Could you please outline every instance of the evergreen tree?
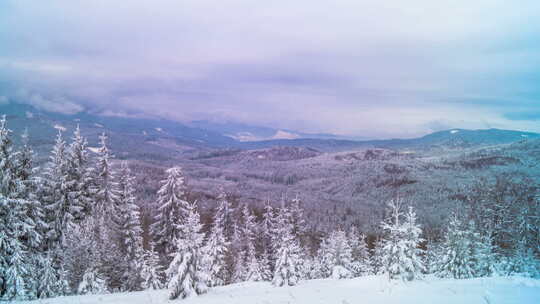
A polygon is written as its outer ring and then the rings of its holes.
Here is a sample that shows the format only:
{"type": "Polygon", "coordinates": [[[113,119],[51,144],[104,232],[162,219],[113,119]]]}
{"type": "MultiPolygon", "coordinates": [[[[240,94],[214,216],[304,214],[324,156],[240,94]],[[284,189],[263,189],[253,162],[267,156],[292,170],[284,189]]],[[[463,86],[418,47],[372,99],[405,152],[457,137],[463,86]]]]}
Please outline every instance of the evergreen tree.
{"type": "Polygon", "coordinates": [[[121,290],[125,277],[124,259],[120,253],[119,245],[115,240],[114,236],[117,227],[114,222],[115,208],[118,204],[119,196],[119,186],[117,180],[117,175],[111,164],[112,156],[108,147],[108,138],[106,134],[100,135],[100,146],[97,153],[94,172],[94,197],[95,201],[92,210],[92,214],[94,226],[94,237],[96,242],[96,246],[94,250],[97,257],[97,261],[87,272],[98,274],[100,279],[107,283],[108,290],[121,290]]]}
{"type": "Polygon", "coordinates": [[[277,249],[276,254],[276,264],[272,284],[276,286],[292,286],[298,283],[302,275],[303,262],[301,249],[299,243],[298,238],[294,233],[294,226],[291,213],[287,208],[281,208],[278,215],[276,232],[276,236],[274,239],[274,245],[277,249]]]}
{"type": "Polygon", "coordinates": [[[186,200],[186,186],[184,176],[180,167],[174,167],[166,170],[167,178],[161,182],[161,186],[158,192],[158,196],[157,203],[158,213],[155,219],[155,223],[151,225],[152,234],[157,249],[169,262],[169,257],[177,251],[176,243],[170,240],[177,240],[180,236],[180,232],[177,223],[184,221],[187,208],[189,204],[186,200]]]}
{"type": "Polygon", "coordinates": [[[92,266],[100,265],[97,239],[95,233],[95,218],[92,216],[88,216],[80,223],[69,228],[66,232],[66,243],[63,249],[54,249],[60,252],[48,251],[51,256],[61,256],[63,262],[59,270],[59,274],[63,273],[69,284],[69,287],[72,293],[77,293],[80,284],[87,269],[92,266]]]}
{"type": "Polygon", "coordinates": [[[204,236],[201,232],[202,228],[200,221],[199,215],[195,209],[195,204],[187,204],[185,221],[180,223],[174,223],[178,226],[179,232],[179,236],[175,240],[177,244],[177,250],[172,261],[167,270],[169,281],[168,285],[169,291],[169,298],[172,300],[178,298],[185,298],[201,294],[207,291],[208,274],[204,272],[201,264],[202,260],[202,249],[204,236]]]}
{"type": "Polygon", "coordinates": [[[141,270],[141,276],[143,280],[142,287],[144,289],[153,289],[155,290],[165,288],[163,283],[165,274],[159,260],[159,256],[157,254],[154,250],[153,244],[151,249],[144,252],[143,259],[143,264],[141,270]]]}
{"type": "Polygon", "coordinates": [[[540,261],[535,255],[533,250],[527,246],[527,240],[523,240],[519,241],[515,252],[509,259],[509,266],[506,272],[507,275],[514,274],[522,275],[533,278],[540,278],[540,261]]]}
{"type": "Polygon", "coordinates": [[[228,202],[222,200],[213,218],[213,225],[210,231],[207,242],[205,246],[205,257],[204,266],[209,275],[208,287],[224,285],[230,277],[228,272],[226,256],[228,252],[230,243],[226,239],[224,231],[224,215],[228,206],[228,202]]]}
{"type": "Polygon", "coordinates": [[[249,208],[246,203],[243,209],[243,225],[242,230],[243,246],[246,268],[246,272],[245,281],[259,281],[263,280],[262,268],[259,262],[258,257],[255,246],[256,238],[256,226],[255,217],[249,208]]]}
{"type": "Polygon", "coordinates": [[[476,230],[474,222],[471,221],[468,225],[464,225],[455,214],[450,221],[443,242],[440,246],[441,255],[437,263],[437,275],[441,277],[447,277],[461,279],[485,276],[492,273],[494,265],[494,258],[490,240],[482,235],[476,230]]]}
{"type": "Polygon", "coordinates": [[[108,289],[106,281],[103,275],[100,271],[98,267],[91,267],[86,270],[83,276],[83,278],[78,288],[78,294],[84,295],[85,294],[100,294],[107,293],[108,289]]]}
{"type": "Polygon", "coordinates": [[[39,256],[38,268],[41,269],[37,276],[37,284],[36,293],[38,298],[47,298],[56,297],[62,295],[67,294],[69,289],[65,276],[63,269],[58,270],[53,264],[53,260],[51,255],[47,253],[39,256]]]}
{"type": "Polygon", "coordinates": [[[275,262],[275,254],[276,248],[274,248],[272,240],[276,229],[276,217],[274,209],[268,202],[264,208],[263,219],[260,225],[260,246],[262,251],[260,264],[262,269],[263,279],[267,281],[271,281],[273,273],[275,262]]]}
{"type": "Polygon", "coordinates": [[[142,279],[140,276],[140,263],[143,259],[142,229],[140,219],[139,207],[135,203],[136,199],[135,194],[134,179],[126,162],[123,162],[118,175],[118,198],[115,203],[115,209],[112,217],[115,225],[115,234],[117,246],[119,250],[118,254],[122,257],[124,262],[122,266],[124,270],[122,290],[132,291],[141,289],[142,279]]]}
{"type": "MultiPolygon", "coordinates": [[[[59,132],[48,163],[46,165],[43,178],[41,197],[45,210],[46,234],[46,242],[45,246],[46,250],[53,250],[59,248],[64,248],[65,242],[65,232],[75,224],[76,215],[82,211],[79,206],[72,205],[67,190],[67,170],[66,145],[61,132],[59,132]]],[[[54,261],[58,265],[61,261],[54,261]]],[[[60,257],[53,257],[56,260],[60,257]]]]}
{"type": "Polygon", "coordinates": [[[39,181],[36,175],[37,171],[33,164],[34,156],[34,152],[29,144],[29,136],[26,129],[22,136],[22,149],[15,155],[16,167],[16,178],[18,182],[16,197],[26,200],[23,212],[27,222],[27,227],[33,227],[33,229],[26,229],[23,236],[23,240],[31,255],[37,256],[41,250],[42,245],[46,229],[45,216],[43,206],[37,196],[37,190],[39,186],[39,181]]]}
{"type": "Polygon", "coordinates": [[[232,250],[234,254],[234,258],[232,268],[232,273],[231,282],[235,283],[242,282],[246,280],[247,274],[246,252],[243,247],[244,240],[242,234],[242,230],[236,223],[233,227],[232,250]]]}
{"type": "Polygon", "coordinates": [[[115,173],[111,166],[111,160],[112,156],[110,153],[108,146],[108,136],[104,133],[99,137],[100,141],[100,146],[98,149],[95,167],[95,176],[94,181],[96,189],[95,190],[95,205],[93,206],[94,212],[97,216],[105,221],[105,224],[110,224],[108,217],[109,216],[114,213],[114,207],[118,199],[118,184],[116,181],[115,173]]]}
{"type": "Polygon", "coordinates": [[[320,249],[322,260],[325,269],[328,269],[331,273],[331,277],[335,279],[349,278],[353,276],[353,271],[352,250],[347,239],[345,232],[339,230],[331,233],[326,242],[323,242],[320,249]]]}
{"type": "Polygon", "coordinates": [[[348,240],[352,251],[351,254],[352,261],[351,268],[354,276],[368,275],[372,273],[371,265],[372,263],[369,251],[366,241],[365,235],[360,235],[355,226],[349,231],[348,240]]]}
{"type": "Polygon", "coordinates": [[[79,126],[77,126],[73,134],[72,141],[66,152],[66,179],[65,183],[69,194],[70,204],[77,207],[80,212],[74,216],[79,222],[83,220],[85,216],[89,215],[93,206],[91,202],[94,194],[92,188],[92,170],[90,166],[88,154],[87,141],[81,134],[79,126]]]}
{"type": "Polygon", "coordinates": [[[6,300],[33,298],[35,297],[34,281],[31,275],[34,271],[35,261],[32,250],[33,241],[39,242],[39,236],[35,231],[36,226],[29,212],[32,206],[28,196],[25,192],[29,190],[27,181],[29,177],[24,175],[27,169],[20,161],[19,153],[14,153],[10,136],[11,131],[7,127],[6,117],[0,118],[0,299],[8,299],[6,300]]]}
{"type": "Polygon", "coordinates": [[[302,202],[297,195],[291,202],[288,208],[290,212],[291,222],[293,229],[292,233],[297,236],[299,240],[301,245],[305,245],[303,240],[307,231],[307,228],[305,220],[304,213],[302,206],[302,202]]]}
{"type": "Polygon", "coordinates": [[[440,249],[440,259],[437,264],[437,275],[443,277],[447,277],[459,279],[470,278],[475,275],[475,259],[472,250],[473,245],[472,234],[473,232],[466,230],[460,220],[454,215],[449,223],[444,239],[440,249]]]}
{"type": "Polygon", "coordinates": [[[404,219],[401,210],[401,206],[399,201],[392,201],[389,203],[390,215],[382,224],[382,228],[386,232],[382,242],[381,253],[382,263],[385,273],[388,274],[389,279],[413,280],[418,277],[424,268],[420,253],[419,245],[422,240],[420,237],[421,231],[420,227],[416,223],[416,215],[410,207],[404,219]]]}
{"type": "Polygon", "coordinates": [[[218,208],[216,216],[216,219],[219,219],[223,228],[225,239],[231,239],[234,233],[234,228],[235,222],[234,217],[235,209],[232,204],[227,194],[224,189],[220,186],[219,193],[217,200],[218,208]]]}

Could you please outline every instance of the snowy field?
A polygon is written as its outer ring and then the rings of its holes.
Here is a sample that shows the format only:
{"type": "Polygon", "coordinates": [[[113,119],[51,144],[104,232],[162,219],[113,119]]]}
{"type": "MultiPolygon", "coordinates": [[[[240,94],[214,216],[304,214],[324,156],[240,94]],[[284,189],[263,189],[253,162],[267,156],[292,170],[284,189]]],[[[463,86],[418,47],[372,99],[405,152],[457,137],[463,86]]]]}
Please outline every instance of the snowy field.
{"type": "Polygon", "coordinates": [[[34,301],[26,303],[61,304],[89,304],[93,303],[108,304],[157,304],[166,303],[205,304],[336,304],[374,303],[389,304],[395,303],[410,304],[469,304],[501,304],[505,303],[534,304],[540,303],[540,280],[517,277],[503,277],[470,279],[464,280],[432,279],[407,283],[390,283],[381,276],[371,276],[347,280],[333,280],[329,279],[305,281],[294,287],[273,287],[269,282],[243,283],[230,285],[213,289],[204,295],[192,299],[168,301],[166,290],[98,295],[65,297],[53,299],[34,301]]]}

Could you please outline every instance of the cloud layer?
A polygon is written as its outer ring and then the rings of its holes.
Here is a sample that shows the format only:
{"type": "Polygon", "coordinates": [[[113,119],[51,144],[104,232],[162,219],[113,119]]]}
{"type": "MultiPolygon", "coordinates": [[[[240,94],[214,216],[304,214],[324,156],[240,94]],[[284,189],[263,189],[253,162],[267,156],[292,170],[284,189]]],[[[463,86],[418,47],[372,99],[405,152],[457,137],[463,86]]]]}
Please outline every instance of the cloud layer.
{"type": "Polygon", "coordinates": [[[492,127],[540,131],[536,115],[526,115],[540,111],[540,42],[539,2],[525,0],[517,4],[499,0],[457,1],[414,0],[399,4],[394,1],[341,0],[333,1],[249,1],[245,0],[149,1],[79,1],[57,0],[42,2],[24,0],[0,2],[0,96],[15,102],[25,102],[44,109],[71,113],[84,110],[100,111],[110,115],[153,115],[181,120],[204,119],[222,119],[306,131],[382,137],[408,137],[447,127],[483,128],[492,127]]]}

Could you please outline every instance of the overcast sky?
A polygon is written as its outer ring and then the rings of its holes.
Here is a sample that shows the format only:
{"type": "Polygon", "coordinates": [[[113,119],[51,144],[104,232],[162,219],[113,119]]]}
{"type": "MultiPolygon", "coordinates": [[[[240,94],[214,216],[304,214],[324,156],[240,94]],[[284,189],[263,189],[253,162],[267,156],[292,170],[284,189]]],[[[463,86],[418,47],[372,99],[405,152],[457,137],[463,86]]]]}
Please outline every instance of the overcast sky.
{"type": "Polygon", "coordinates": [[[428,0],[391,1],[338,0],[252,1],[239,0],[151,1],[78,0],[50,1],[4,0],[0,2],[0,103],[15,102],[29,103],[42,109],[70,113],[89,111],[110,115],[150,115],[185,121],[199,119],[228,120],[308,132],[322,132],[373,137],[409,137],[447,128],[502,128],[540,131],[540,1],[428,0]]]}

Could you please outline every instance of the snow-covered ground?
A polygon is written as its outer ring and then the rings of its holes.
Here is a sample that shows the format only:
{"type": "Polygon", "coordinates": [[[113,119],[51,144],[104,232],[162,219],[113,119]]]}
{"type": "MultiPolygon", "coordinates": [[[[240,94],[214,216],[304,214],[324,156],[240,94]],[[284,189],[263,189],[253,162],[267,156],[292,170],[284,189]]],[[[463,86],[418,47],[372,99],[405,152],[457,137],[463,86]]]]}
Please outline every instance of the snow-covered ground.
{"type": "Polygon", "coordinates": [[[371,276],[348,280],[318,280],[304,281],[300,285],[292,287],[273,287],[269,282],[247,283],[242,283],[212,289],[206,294],[186,300],[168,301],[166,290],[111,294],[67,297],[29,302],[27,303],[58,304],[89,304],[93,303],[112,304],[152,304],[171,303],[175,302],[189,304],[304,304],[353,304],[358,303],[369,304],[373,303],[390,304],[394,303],[407,304],[465,304],[501,304],[505,303],[528,304],[535,304],[540,303],[540,280],[519,277],[499,278],[483,278],[463,280],[445,280],[431,278],[427,280],[408,283],[390,283],[382,276],[371,276]]]}

